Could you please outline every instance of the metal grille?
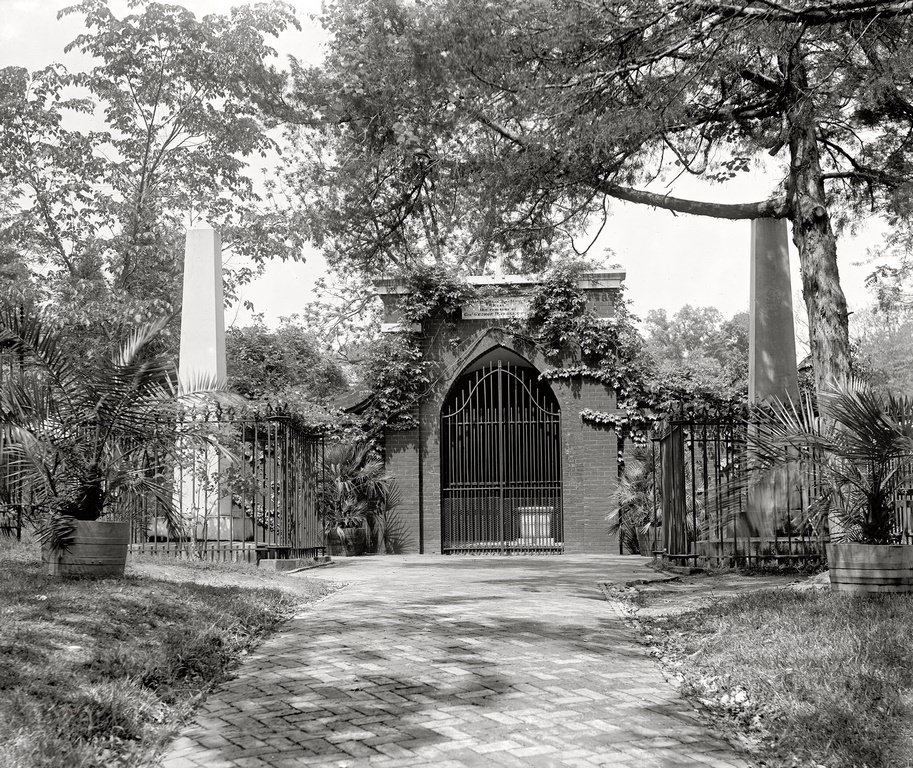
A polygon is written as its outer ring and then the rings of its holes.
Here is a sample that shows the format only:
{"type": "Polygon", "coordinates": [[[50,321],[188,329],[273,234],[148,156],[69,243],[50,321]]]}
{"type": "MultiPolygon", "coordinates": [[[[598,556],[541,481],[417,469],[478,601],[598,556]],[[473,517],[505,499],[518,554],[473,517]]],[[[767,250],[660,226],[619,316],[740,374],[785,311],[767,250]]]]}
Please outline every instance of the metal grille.
{"type": "Polygon", "coordinates": [[[182,449],[178,466],[170,466],[152,451],[147,454],[150,470],[174,477],[174,504],[184,511],[195,507],[186,523],[185,537],[175,540],[170,537],[155,499],[133,496],[118,503],[115,516],[131,522],[131,551],[184,557],[193,552],[199,558],[218,561],[245,561],[254,563],[263,558],[309,558],[324,550],[323,532],[317,517],[317,490],[323,450],[323,438],[297,425],[293,419],[277,414],[268,415],[237,413],[220,409],[185,417],[185,429],[219,432],[220,440],[236,458],[225,463],[218,475],[212,475],[212,450],[182,449]]]}
{"type": "Polygon", "coordinates": [[[805,518],[804,511],[816,492],[817,479],[797,463],[788,463],[773,477],[765,492],[777,494],[776,514],[764,531],[754,531],[746,521],[749,497],[746,421],[702,421],[674,420],[669,423],[667,431],[653,442],[659,446],[658,477],[653,477],[661,516],[661,547],[654,544],[653,550],[662,550],[663,559],[673,564],[756,565],[799,566],[820,561],[824,550],[825,530],[813,527],[805,518]]]}
{"type": "Polygon", "coordinates": [[[442,410],[442,552],[451,553],[562,552],[563,546],[560,440],[560,408],[548,385],[540,381],[534,368],[513,366],[497,360],[459,378],[442,410]]]}

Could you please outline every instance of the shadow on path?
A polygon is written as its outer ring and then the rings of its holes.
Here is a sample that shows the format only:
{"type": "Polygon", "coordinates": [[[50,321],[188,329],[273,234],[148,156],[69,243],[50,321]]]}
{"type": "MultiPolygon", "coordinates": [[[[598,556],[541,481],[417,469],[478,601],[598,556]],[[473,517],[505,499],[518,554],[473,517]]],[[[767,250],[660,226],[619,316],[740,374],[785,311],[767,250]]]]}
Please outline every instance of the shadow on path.
{"type": "Polygon", "coordinates": [[[195,724],[180,737],[163,760],[167,768],[202,766],[370,765],[501,766],[746,766],[700,724],[692,711],[677,696],[596,590],[596,574],[610,581],[604,567],[550,559],[545,565],[487,560],[400,566],[372,564],[380,577],[355,582],[292,623],[253,654],[237,676],[206,701],[195,724]]]}

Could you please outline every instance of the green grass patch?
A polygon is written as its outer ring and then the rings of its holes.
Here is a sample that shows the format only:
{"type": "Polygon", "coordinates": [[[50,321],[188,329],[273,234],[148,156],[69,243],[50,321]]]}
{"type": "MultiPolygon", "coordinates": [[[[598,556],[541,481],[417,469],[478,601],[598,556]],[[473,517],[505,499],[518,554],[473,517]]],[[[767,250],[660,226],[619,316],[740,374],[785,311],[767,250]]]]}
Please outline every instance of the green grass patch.
{"type": "MultiPolygon", "coordinates": [[[[63,581],[45,576],[36,547],[0,539],[0,766],[15,768],[77,768],[145,764],[188,716],[201,698],[229,673],[241,657],[294,611],[305,597],[269,587],[208,586],[186,582],[138,578],[63,581]]],[[[321,584],[314,587],[313,596],[329,591],[321,584]]]]}
{"type": "Polygon", "coordinates": [[[678,616],[642,619],[645,628],[663,646],[666,662],[683,675],[685,694],[701,701],[733,733],[755,738],[766,765],[816,765],[848,767],[913,766],[913,598],[902,596],[855,597],[823,591],[771,590],[742,595],[678,616]]]}

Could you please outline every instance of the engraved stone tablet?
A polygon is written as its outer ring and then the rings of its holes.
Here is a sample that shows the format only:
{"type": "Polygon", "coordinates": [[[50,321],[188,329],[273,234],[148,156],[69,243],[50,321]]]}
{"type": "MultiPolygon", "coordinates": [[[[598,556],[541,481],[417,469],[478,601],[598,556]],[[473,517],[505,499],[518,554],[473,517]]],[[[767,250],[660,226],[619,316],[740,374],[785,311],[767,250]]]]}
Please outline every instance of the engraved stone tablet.
{"type": "Polygon", "coordinates": [[[462,316],[464,320],[511,319],[524,318],[528,313],[530,302],[530,296],[503,296],[501,297],[489,297],[465,304],[462,308],[462,316]]]}

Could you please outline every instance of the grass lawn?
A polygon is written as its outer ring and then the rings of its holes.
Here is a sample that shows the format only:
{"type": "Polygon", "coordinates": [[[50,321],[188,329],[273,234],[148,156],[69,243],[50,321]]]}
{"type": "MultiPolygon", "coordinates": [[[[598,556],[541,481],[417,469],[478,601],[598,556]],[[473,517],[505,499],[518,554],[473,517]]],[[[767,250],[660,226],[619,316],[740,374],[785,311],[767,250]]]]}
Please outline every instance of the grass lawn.
{"type": "Polygon", "coordinates": [[[742,594],[681,615],[640,617],[643,628],[660,644],[667,663],[684,676],[684,694],[702,701],[732,733],[747,734],[757,740],[766,766],[814,765],[879,768],[913,766],[913,598],[902,596],[859,598],[818,590],[801,592],[781,589],[742,594]]]}
{"type": "MultiPolygon", "coordinates": [[[[296,579],[295,590],[271,588],[267,580],[252,587],[193,584],[194,566],[175,566],[164,580],[142,575],[116,579],[59,581],[43,575],[38,548],[0,538],[0,766],[7,768],[80,768],[88,766],[144,765],[190,713],[202,696],[227,675],[240,658],[303,603],[330,591],[322,582],[296,579]]],[[[224,584],[232,583],[231,566],[222,566],[224,584]]],[[[290,578],[273,575],[274,582],[290,578]]],[[[167,563],[157,568],[169,571],[167,563]]]]}

